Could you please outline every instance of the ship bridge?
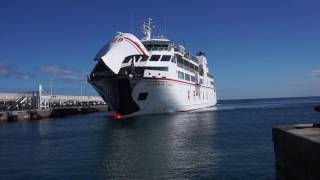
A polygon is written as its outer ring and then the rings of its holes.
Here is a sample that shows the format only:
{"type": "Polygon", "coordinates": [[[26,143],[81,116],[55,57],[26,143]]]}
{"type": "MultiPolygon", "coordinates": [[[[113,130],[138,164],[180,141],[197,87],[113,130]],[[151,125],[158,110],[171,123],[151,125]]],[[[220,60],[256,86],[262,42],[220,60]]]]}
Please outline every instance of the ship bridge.
{"type": "Polygon", "coordinates": [[[170,51],[172,47],[171,42],[170,40],[166,39],[148,39],[150,40],[146,40],[142,41],[142,43],[148,51],[170,51]]]}

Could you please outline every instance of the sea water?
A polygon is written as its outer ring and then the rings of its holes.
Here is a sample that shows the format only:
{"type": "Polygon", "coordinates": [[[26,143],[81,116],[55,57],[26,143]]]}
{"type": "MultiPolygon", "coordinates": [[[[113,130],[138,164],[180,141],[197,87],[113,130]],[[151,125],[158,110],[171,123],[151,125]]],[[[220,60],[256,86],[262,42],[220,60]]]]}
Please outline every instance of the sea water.
{"type": "Polygon", "coordinates": [[[0,123],[0,179],[175,179],[275,179],[275,165],[272,138],[272,126],[302,123],[315,123],[320,122],[320,113],[314,112],[313,107],[320,104],[320,97],[311,98],[259,99],[251,100],[235,100],[219,101],[216,107],[193,112],[175,113],[170,114],[141,116],[124,119],[110,119],[108,113],[98,113],[46,120],[4,123],[0,123]]]}

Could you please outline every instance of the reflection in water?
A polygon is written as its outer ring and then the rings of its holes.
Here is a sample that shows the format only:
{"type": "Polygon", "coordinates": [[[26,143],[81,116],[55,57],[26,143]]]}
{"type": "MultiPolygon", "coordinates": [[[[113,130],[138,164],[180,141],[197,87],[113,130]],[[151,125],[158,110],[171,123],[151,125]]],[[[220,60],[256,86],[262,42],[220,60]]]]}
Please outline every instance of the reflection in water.
{"type": "Polygon", "coordinates": [[[180,177],[201,176],[202,171],[208,172],[208,168],[212,168],[217,160],[214,150],[214,139],[215,125],[214,113],[182,113],[165,115],[149,116],[142,116],[138,118],[131,118],[119,120],[109,119],[106,123],[106,132],[99,142],[98,147],[104,146],[106,151],[103,157],[104,168],[99,171],[99,176],[112,177],[152,178],[157,177],[167,178],[180,177]],[[104,137],[108,137],[106,140],[104,137]]]}
{"type": "Polygon", "coordinates": [[[36,121],[33,123],[37,124],[37,131],[39,135],[39,136],[43,136],[47,135],[50,129],[50,122],[49,124],[48,119],[44,119],[40,121],[36,121]]]}

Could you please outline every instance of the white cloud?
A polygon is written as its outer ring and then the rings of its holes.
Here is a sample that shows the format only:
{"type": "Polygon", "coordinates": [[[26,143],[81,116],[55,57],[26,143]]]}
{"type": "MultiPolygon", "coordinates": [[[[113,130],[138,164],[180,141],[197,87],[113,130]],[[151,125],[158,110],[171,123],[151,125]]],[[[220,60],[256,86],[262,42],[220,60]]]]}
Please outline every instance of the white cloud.
{"type": "Polygon", "coordinates": [[[53,65],[45,65],[47,66],[42,66],[41,69],[42,72],[48,73],[57,78],[62,80],[69,81],[79,81],[84,80],[86,79],[86,75],[87,73],[83,71],[72,70],[65,68],[61,66],[53,65]]]}
{"type": "Polygon", "coordinates": [[[15,66],[7,64],[0,63],[0,78],[9,78],[20,79],[27,80],[32,78],[33,76],[33,74],[24,72],[22,72],[15,66]]]}
{"type": "Polygon", "coordinates": [[[316,70],[312,70],[309,74],[309,78],[310,77],[313,79],[320,79],[320,69],[314,69],[316,70]]]}

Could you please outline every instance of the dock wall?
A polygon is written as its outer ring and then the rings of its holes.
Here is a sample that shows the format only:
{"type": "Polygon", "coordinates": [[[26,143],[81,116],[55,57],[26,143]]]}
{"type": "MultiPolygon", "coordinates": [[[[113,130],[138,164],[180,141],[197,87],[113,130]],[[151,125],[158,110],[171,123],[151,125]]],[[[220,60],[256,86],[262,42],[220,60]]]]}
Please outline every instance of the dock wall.
{"type": "Polygon", "coordinates": [[[300,179],[311,180],[320,179],[320,130],[319,125],[307,124],[297,125],[275,127],[272,130],[272,135],[274,146],[275,157],[276,175],[277,179],[282,180],[291,180],[300,179]]]}
{"type": "Polygon", "coordinates": [[[32,120],[38,120],[46,118],[50,118],[63,117],[73,115],[85,114],[89,113],[100,112],[107,112],[109,108],[105,105],[101,106],[80,107],[69,107],[50,109],[39,110],[37,109],[30,110],[10,111],[0,112],[0,123],[3,122],[21,121],[32,120]]]}
{"type": "MultiPolygon", "coordinates": [[[[63,95],[44,95],[51,101],[57,102],[62,101],[73,101],[84,102],[95,101],[99,102],[104,100],[101,97],[97,96],[81,96],[63,95]]],[[[18,99],[22,96],[25,96],[30,98],[34,96],[34,94],[28,93],[0,93],[0,101],[10,101],[18,99]]]]}

